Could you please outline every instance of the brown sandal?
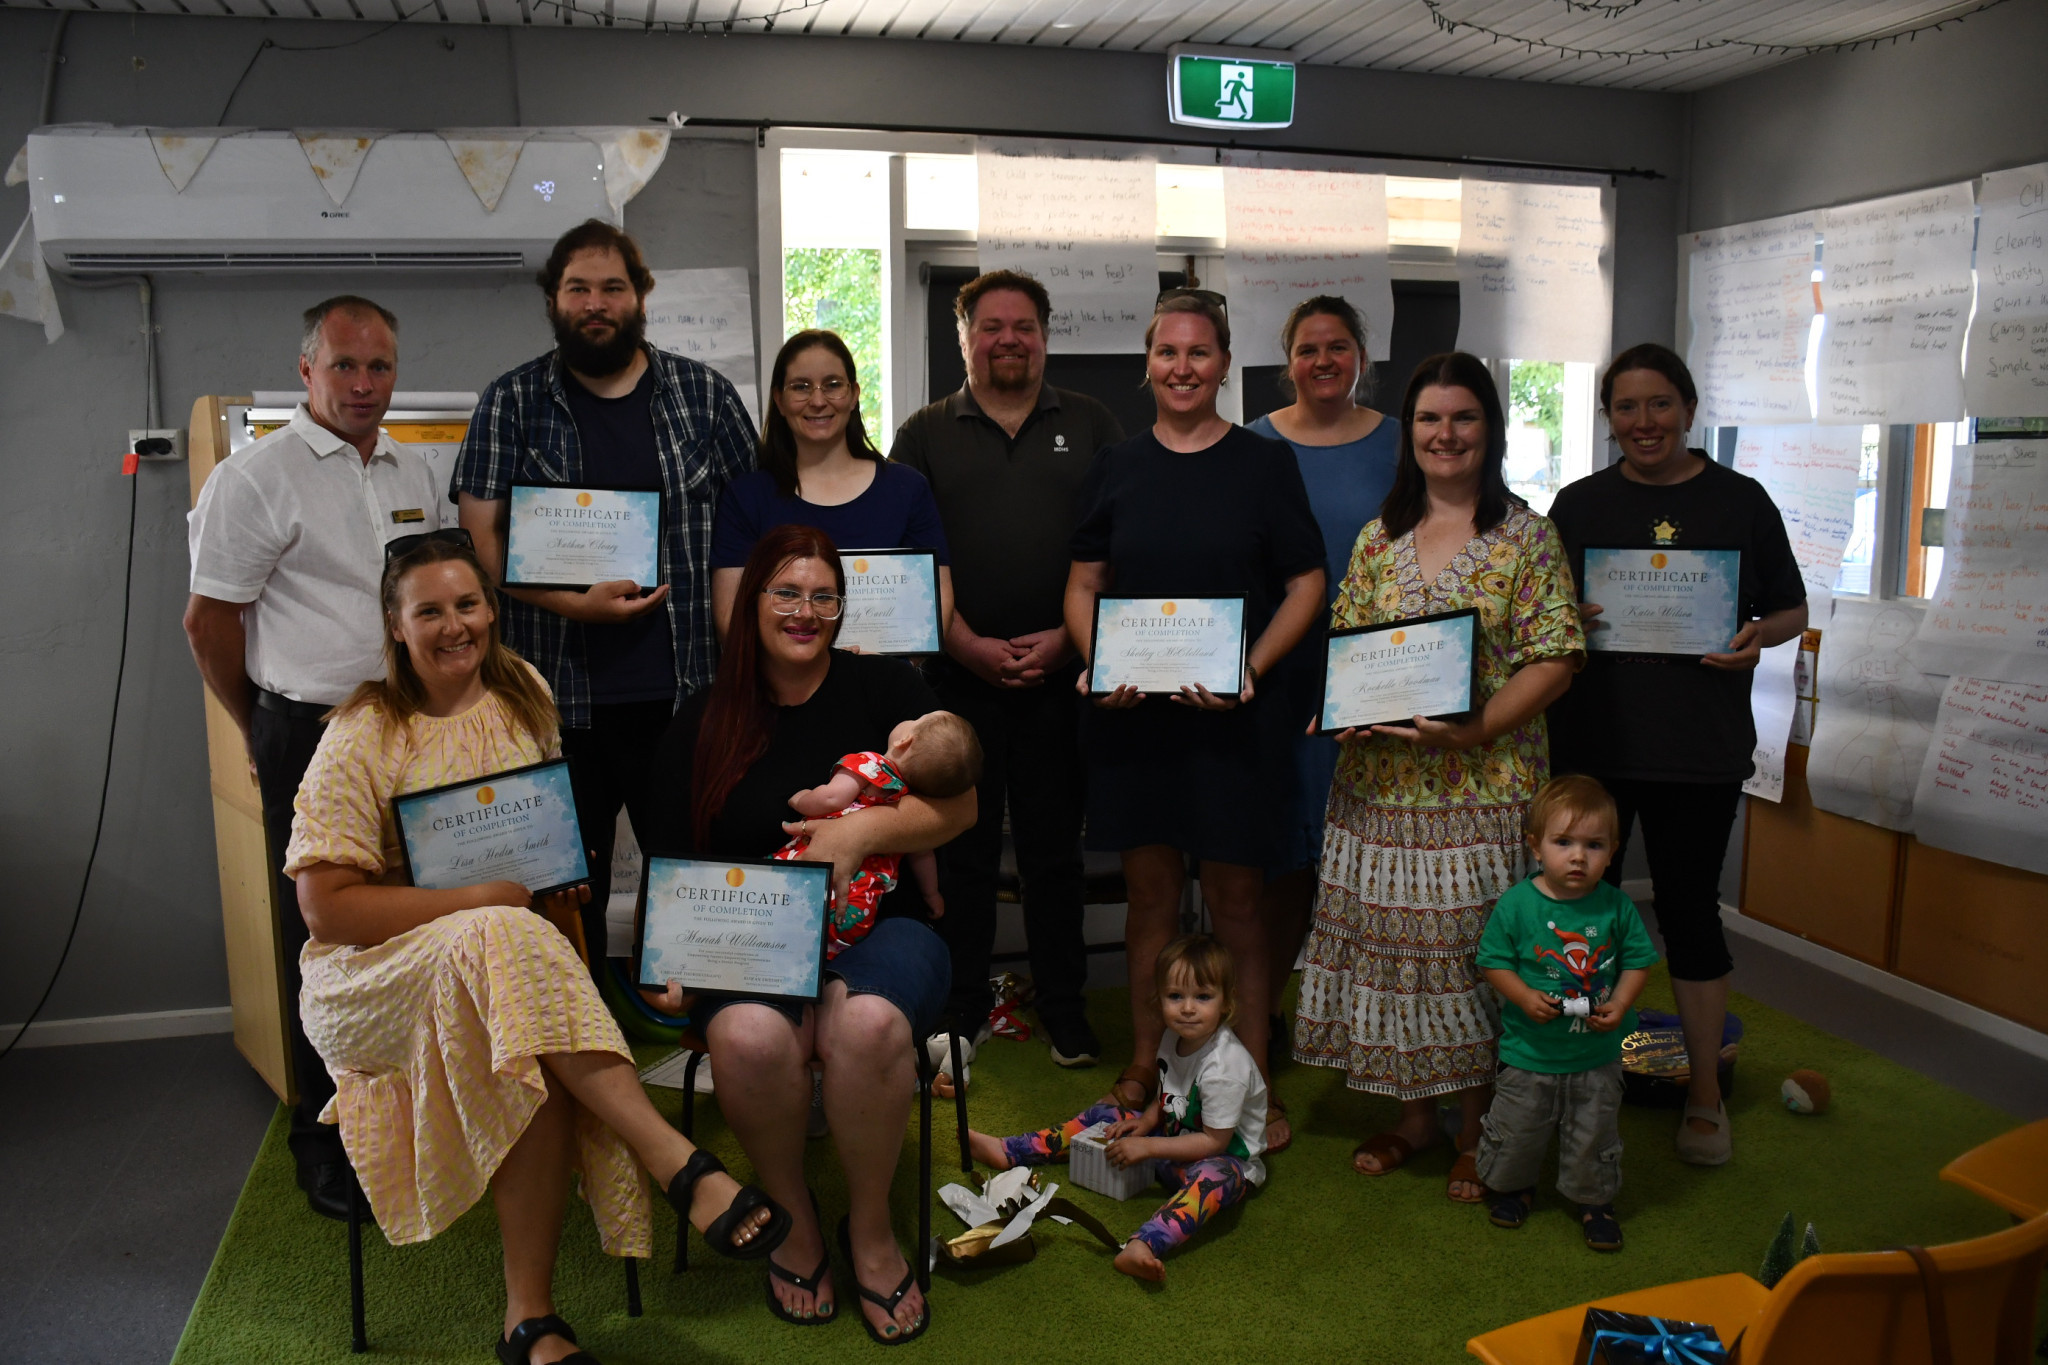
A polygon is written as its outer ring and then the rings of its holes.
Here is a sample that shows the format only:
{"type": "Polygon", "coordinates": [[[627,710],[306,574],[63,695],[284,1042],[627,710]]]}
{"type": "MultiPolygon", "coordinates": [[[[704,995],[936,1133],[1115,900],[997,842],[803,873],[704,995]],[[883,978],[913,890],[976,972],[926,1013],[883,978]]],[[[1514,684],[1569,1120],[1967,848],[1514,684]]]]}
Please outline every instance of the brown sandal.
{"type": "Polygon", "coordinates": [[[1457,1203],[1478,1204],[1487,1202],[1485,1187],[1476,1169],[1475,1152],[1459,1152],[1447,1178],[1446,1196],[1457,1203]],[[1462,1182],[1467,1183],[1479,1189],[1480,1193],[1470,1197],[1463,1197],[1450,1192],[1450,1186],[1462,1182]]]}
{"type": "Polygon", "coordinates": [[[1413,1144],[1397,1133],[1387,1132],[1372,1136],[1357,1145],[1352,1153],[1354,1170],[1363,1175],[1372,1176],[1383,1176],[1401,1168],[1416,1150],[1413,1144]],[[1379,1162],[1379,1170],[1367,1172],[1356,1165],[1359,1156],[1371,1156],[1379,1162]]]}
{"type": "Polygon", "coordinates": [[[1150,1103],[1156,1091],[1157,1067],[1135,1062],[1121,1071],[1103,1098],[1130,1112],[1142,1112],[1150,1103]],[[1138,1098],[1134,1102],[1128,1098],[1134,1089],[1138,1098]]]}
{"type": "Polygon", "coordinates": [[[1293,1133],[1286,1105],[1275,1095],[1270,1095],[1266,1113],[1266,1131],[1268,1138],[1264,1149],[1266,1154],[1276,1154],[1286,1150],[1292,1145],[1293,1133]],[[1287,1125],[1287,1135],[1279,1141],[1273,1141],[1270,1136],[1276,1121],[1287,1125]]]}

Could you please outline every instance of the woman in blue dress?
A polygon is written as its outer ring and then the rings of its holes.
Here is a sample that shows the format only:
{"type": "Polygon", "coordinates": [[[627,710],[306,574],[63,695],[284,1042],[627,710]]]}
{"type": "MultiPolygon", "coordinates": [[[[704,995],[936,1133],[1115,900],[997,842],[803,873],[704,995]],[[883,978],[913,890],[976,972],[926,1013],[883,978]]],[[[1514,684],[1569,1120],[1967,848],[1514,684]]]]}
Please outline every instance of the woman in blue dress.
{"type": "MultiPolygon", "coordinates": [[[[1248,424],[1253,433],[1286,440],[1294,451],[1325,546],[1330,595],[1343,583],[1360,530],[1379,513],[1399,462],[1398,424],[1359,401],[1368,381],[1365,325],[1358,311],[1342,297],[1319,294],[1295,306],[1282,328],[1282,347],[1287,363],[1281,386],[1295,401],[1248,424]]],[[[1326,803],[1339,751],[1331,737],[1303,733],[1317,709],[1323,630],[1312,631],[1275,671],[1269,692],[1296,717],[1289,733],[1299,775],[1296,806],[1288,815],[1278,861],[1269,868],[1260,916],[1269,929],[1270,1003],[1277,1009],[1309,924],[1320,856],[1326,803]]],[[[1266,1132],[1271,1151],[1291,1142],[1291,1131],[1276,1094],[1266,1132]]],[[[1272,1055],[1285,1055],[1286,1035],[1277,1011],[1272,1020],[1272,1055]]]]}

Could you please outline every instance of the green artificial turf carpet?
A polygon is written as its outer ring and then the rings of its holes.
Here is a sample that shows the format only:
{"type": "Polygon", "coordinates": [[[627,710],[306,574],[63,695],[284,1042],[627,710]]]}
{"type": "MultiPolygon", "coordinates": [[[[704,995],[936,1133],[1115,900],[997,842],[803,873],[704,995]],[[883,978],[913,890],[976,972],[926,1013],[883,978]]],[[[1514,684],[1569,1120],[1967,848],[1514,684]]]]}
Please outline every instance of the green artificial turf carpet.
{"type": "MultiPolygon", "coordinates": [[[[1163,1288],[1116,1275],[1109,1251],[1079,1229],[1041,1222],[1035,1261],[992,1271],[935,1274],[932,1329],[908,1351],[983,1365],[1115,1354],[1276,1363],[1460,1361],[1467,1337],[1536,1313],[1637,1288],[1730,1271],[1755,1272],[1784,1213],[1814,1224],[1827,1251],[1955,1241],[2010,1226],[2004,1213],[1935,1177],[1943,1163],[2016,1122],[1986,1105],[1739,995],[1731,1006],[1747,1024],[1732,1102],[1736,1158],[1718,1170],[1684,1166],[1672,1152],[1676,1112],[1623,1106],[1625,1185],[1617,1204],[1628,1246],[1615,1256],[1587,1251],[1570,1211],[1546,1184],[1528,1225],[1513,1233],[1491,1227],[1482,1207],[1453,1204],[1443,1194],[1449,1151],[1419,1153],[1404,1170],[1376,1179],[1352,1173],[1351,1146],[1394,1120],[1395,1102],[1348,1090],[1337,1072],[1289,1063],[1276,1080],[1297,1128],[1293,1148],[1269,1160],[1268,1186],[1170,1258],[1163,1288]],[[1800,1118],[1779,1106],[1778,1081],[1797,1066],[1820,1070],[1833,1082],[1832,1112],[1800,1118]]],[[[349,1361],[345,1228],[310,1214],[295,1184],[282,1112],[266,1137],[174,1358],[174,1365],[349,1361]]],[[[822,1361],[870,1352],[844,1270],[839,1273],[840,1321],[804,1331],[773,1320],[762,1302],[762,1266],[716,1258],[695,1239],[690,1272],[672,1277],[667,1254],[642,1267],[645,1317],[627,1317],[621,1268],[599,1251],[586,1205],[572,1199],[557,1280],[559,1310],[606,1365],[822,1361]]],[[[494,1218],[488,1197],[436,1241],[398,1249],[366,1233],[367,1329],[375,1356],[395,1362],[487,1362],[502,1319],[502,1284],[494,1218]]],[[[1043,1043],[991,1040],[973,1068],[971,1121],[986,1132],[1023,1132],[1076,1112],[1101,1094],[1115,1068],[1063,1071],[1051,1065],[1043,1043]]],[[[1048,1174],[1123,1237],[1146,1218],[1155,1200],[1112,1201],[1065,1182],[1061,1166],[1048,1174]]],[[[843,1186],[830,1140],[811,1142],[807,1163],[830,1227],[844,1209],[843,1186]]],[[[1107,1057],[1120,1058],[1130,1044],[1124,992],[1091,999],[1107,1057]]],[[[906,1246],[915,1229],[915,1112],[896,1184],[897,1228],[906,1246]]],[[[699,1137],[747,1179],[746,1164],[712,1101],[699,1104],[699,1137]]],[[[959,1179],[948,1104],[935,1104],[934,1186],[959,1179]]],[[[673,1244],[673,1216],[656,1196],[656,1247],[673,1244]]],[[[963,1230],[949,1210],[935,1206],[932,1227],[942,1237],[963,1230]]],[[[1660,969],[1643,1003],[1672,1008],[1660,969]]],[[[681,1094],[656,1089],[656,1103],[677,1117],[681,1094]]]]}

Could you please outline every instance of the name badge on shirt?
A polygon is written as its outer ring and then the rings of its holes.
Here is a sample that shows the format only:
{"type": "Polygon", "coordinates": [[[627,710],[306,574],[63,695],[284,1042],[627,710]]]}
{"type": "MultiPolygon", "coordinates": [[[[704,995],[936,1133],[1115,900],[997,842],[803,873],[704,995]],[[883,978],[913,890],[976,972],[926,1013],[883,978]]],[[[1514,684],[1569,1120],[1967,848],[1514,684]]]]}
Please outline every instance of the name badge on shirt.
{"type": "Polygon", "coordinates": [[[424,510],[419,508],[395,509],[391,512],[391,520],[396,524],[416,523],[424,521],[424,510]]]}

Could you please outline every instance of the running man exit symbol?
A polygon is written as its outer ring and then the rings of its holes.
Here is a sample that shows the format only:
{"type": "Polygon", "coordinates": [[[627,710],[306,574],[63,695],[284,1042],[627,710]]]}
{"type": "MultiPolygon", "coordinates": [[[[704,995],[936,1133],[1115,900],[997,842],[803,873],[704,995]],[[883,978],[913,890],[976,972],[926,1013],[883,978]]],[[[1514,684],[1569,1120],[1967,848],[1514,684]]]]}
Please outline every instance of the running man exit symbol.
{"type": "Polygon", "coordinates": [[[1226,64],[1220,70],[1221,94],[1217,107],[1217,118],[1250,121],[1253,117],[1252,91],[1254,79],[1254,68],[1248,65],[1226,64]]]}

